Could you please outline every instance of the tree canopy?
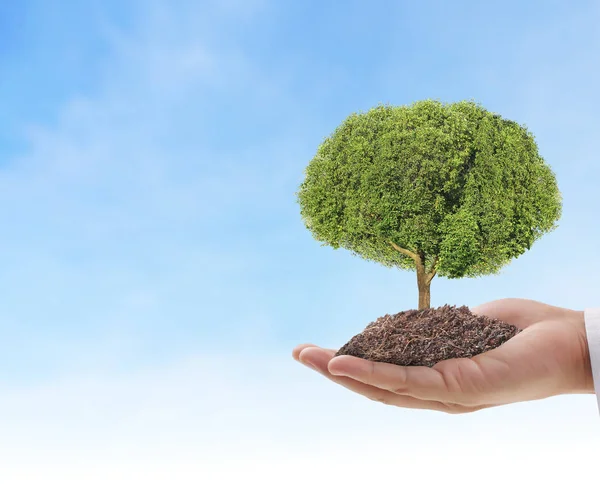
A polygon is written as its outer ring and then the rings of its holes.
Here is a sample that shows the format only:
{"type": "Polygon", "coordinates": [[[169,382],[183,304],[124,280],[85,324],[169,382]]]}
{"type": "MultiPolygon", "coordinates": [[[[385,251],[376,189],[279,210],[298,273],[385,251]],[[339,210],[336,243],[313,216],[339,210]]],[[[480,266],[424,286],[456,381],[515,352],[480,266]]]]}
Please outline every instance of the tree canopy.
{"type": "Polygon", "coordinates": [[[337,249],[341,247],[364,259],[377,262],[387,267],[415,270],[417,257],[431,274],[449,278],[472,277],[496,273],[505,265],[528,250],[539,237],[555,228],[562,210],[561,197],[554,173],[539,154],[534,137],[525,127],[491,112],[471,100],[447,104],[426,99],[407,106],[379,105],[366,112],[352,114],[320,144],[316,154],[305,169],[305,178],[297,193],[303,221],[316,240],[337,249]]]}

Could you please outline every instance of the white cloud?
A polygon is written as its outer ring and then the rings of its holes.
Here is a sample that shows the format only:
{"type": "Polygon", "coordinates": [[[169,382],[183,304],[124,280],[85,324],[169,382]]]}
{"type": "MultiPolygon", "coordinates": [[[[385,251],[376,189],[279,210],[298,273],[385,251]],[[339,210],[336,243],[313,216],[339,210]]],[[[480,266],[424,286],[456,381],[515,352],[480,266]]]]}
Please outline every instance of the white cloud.
{"type": "Polygon", "coordinates": [[[233,488],[238,485],[259,485],[263,488],[304,488],[312,482],[313,488],[327,488],[335,483],[349,488],[400,483],[431,488],[443,484],[450,489],[465,488],[465,484],[486,482],[486,488],[502,488],[511,483],[518,487],[534,484],[591,481],[598,428],[598,415],[594,396],[562,397],[537,402],[518,404],[462,416],[398,409],[376,404],[330,383],[286,356],[271,357],[234,351],[227,356],[213,355],[136,372],[73,376],[30,388],[4,389],[0,402],[0,485],[10,489],[33,488],[76,488],[108,488],[233,488]]]}

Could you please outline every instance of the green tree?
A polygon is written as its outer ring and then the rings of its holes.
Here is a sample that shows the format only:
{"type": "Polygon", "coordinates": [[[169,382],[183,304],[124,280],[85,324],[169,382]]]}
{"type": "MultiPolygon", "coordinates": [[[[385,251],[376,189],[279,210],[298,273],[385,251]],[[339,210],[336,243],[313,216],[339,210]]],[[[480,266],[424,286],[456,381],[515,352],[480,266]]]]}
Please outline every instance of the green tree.
{"type": "Polygon", "coordinates": [[[305,179],[296,193],[303,221],[315,239],[336,249],[341,247],[360,257],[390,267],[416,271],[419,296],[418,309],[430,308],[430,283],[436,275],[449,278],[473,277],[497,273],[505,265],[528,250],[541,235],[555,229],[562,210],[561,195],[553,172],[540,156],[533,136],[525,127],[490,112],[475,102],[465,101],[449,104],[426,99],[407,106],[380,105],[364,113],[353,113],[321,144],[305,170],[305,179]]]}

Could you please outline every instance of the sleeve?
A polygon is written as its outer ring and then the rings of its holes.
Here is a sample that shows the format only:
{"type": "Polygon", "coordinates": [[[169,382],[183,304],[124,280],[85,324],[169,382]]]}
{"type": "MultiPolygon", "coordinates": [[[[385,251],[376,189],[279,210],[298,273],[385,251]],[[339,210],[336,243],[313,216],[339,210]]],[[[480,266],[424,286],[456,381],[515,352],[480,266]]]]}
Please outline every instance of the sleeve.
{"type": "Polygon", "coordinates": [[[599,410],[600,412],[600,308],[584,309],[584,320],[589,350],[590,360],[595,392],[596,394],[599,410]]]}

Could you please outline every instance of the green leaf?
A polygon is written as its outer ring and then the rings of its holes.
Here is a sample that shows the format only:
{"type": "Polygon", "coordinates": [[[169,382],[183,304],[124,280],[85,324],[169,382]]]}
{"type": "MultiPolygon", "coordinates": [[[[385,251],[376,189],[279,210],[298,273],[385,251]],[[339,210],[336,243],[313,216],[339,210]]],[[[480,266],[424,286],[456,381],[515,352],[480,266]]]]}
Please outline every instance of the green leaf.
{"type": "Polygon", "coordinates": [[[525,127],[490,112],[471,100],[446,105],[438,101],[423,100],[408,106],[380,105],[366,112],[351,114],[320,146],[305,170],[305,178],[297,194],[302,219],[316,240],[336,248],[342,247],[359,257],[390,267],[414,269],[414,261],[393,248],[389,242],[424,256],[428,264],[439,256],[437,275],[452,278],[492,274],[530,248],[543,234],[555,229],[563,208],[554,173],[539,154],[534,138],[525,127]]]}

